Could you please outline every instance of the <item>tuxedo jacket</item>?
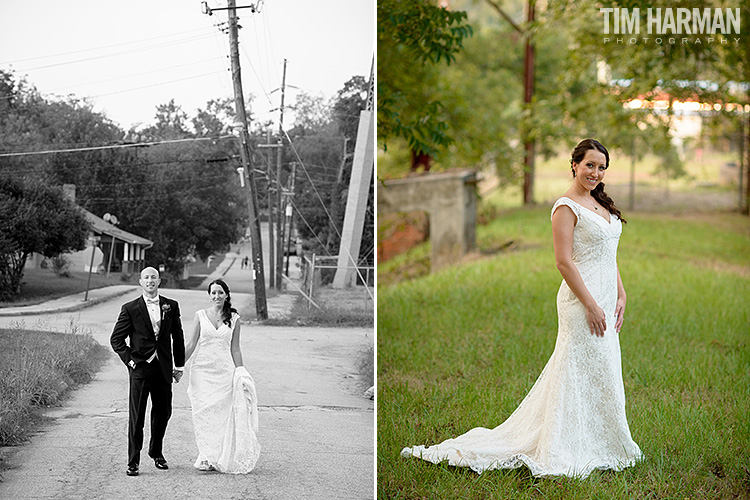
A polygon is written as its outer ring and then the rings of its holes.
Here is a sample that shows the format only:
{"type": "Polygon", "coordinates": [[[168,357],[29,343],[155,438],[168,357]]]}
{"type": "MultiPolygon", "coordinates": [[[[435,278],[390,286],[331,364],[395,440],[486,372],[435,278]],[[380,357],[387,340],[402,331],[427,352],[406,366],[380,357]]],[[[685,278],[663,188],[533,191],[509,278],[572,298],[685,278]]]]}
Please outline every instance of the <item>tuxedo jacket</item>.
{"type": "Polygon", "coordinates": [[[158,341],[156,337],[144,298],[141,296],[136,299],[123,305],[111,335],[110,341],[113,349],[128,367],[131,360],[137,365],[147,361],[155,351],[163,373],[167,381],[172,382],[173,355],[174,353],[174,366],[183,367],[185,362],[185,353],[184,336],[180,317],[179,304],[174,300],[160,296],[159,308],[161,315],[161,322],[158,341]]]}

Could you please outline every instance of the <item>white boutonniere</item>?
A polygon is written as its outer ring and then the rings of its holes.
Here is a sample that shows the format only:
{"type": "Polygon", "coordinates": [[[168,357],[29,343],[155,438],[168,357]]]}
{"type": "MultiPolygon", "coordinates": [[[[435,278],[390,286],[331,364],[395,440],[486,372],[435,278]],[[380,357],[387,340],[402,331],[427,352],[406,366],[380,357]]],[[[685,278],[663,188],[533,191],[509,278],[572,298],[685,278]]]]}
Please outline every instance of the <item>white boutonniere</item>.
{"type": "Polygon", "coordinates": [[[163,303],[161,307],[162,311],[162,320],[165,320],[169,311],[170,311],[170,304],[166,303],[164,305],[163,303]]]}

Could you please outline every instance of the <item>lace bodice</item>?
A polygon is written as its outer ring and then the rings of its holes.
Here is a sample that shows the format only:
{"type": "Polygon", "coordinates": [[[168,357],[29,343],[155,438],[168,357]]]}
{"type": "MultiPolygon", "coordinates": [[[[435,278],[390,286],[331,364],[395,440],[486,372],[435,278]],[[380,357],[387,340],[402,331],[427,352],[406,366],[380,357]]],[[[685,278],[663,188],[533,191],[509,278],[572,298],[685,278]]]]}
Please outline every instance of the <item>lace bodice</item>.
{"type": "MultiPolygon", "coordinates": [[[[569,206],[576,216],[577,221],[573,234],[573,240],[572,259],[590,293],[594,296],[600,306],[605,309],[614,307],[617,297],[617,263],[616,258],[619,240],[622,230],[622,223],[618,217],[613,214],[609,214],[609,222],[602,216],[586,208],[567,197],[561,197],[553,206],[551,216],[562,205],[569,206]]],[[[577,299],[564,281],[561,287],[563,301],[577,301],[577,299]]]]}
{"type": "Polygon", "coordinates": [[[200,310],[198,313],[200,324],[200,334],[199,345],[202,345],[218,343],[228,347],[231,343],[232,332],[235,323],[239,318],[238,313],[233,313],[230,319],[230,324],[228,325],[222,321],[218,327],[209,319],[205,310],[200,310]]]}

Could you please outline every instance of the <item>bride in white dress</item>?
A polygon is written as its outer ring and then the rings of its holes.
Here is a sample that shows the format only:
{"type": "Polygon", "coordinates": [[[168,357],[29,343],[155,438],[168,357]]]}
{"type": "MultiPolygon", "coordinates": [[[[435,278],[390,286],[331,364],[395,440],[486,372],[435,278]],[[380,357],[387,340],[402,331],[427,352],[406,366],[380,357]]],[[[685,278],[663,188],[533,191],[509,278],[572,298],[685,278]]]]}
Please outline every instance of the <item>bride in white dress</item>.
{"type": "Polygon", "coordinates": [[[196,312],[192,333],[186,340],[186,357],[189,361],[189,380],[187,392],[191,403],[193,423],[198,453],[194,466],[203,471],[216,471],[236,474],[249,472],[254,468],[260,453],[260,445],[257,439],[258,424],[257,401],[253,379],[244,367],[240,346],[240,316],[232,306],[228,285],[222,279],[211,281],[208,290],[212,303],[211,307],[196,312]]]}
{"type": "Polygon", "coordinates": [[[641,450],[632,438],[626,418],[619,338],[619,333],[624,317],[626,295],[616,262],[616,252],[624,220],[610,197],[604,193],[602,180],[609,165],[609,153],[597,140],[585,139],[572,152],[571,167],[574,177],[570,189],[554,204],[551,215],[556,264],[564,280],[557,295],[559,329],[553,354],[529,393],[507,420],[493,429],[477,427],[460,436],[429,447],[417,446],[402,449],[401,456],[413,456],[435,463],[447,461],[450,465],[468,467],[479,473],[487,470],[527,466],[534,476],[566,475],[586,478],[595,469],[622,470],[642,458],[641,450]]]}

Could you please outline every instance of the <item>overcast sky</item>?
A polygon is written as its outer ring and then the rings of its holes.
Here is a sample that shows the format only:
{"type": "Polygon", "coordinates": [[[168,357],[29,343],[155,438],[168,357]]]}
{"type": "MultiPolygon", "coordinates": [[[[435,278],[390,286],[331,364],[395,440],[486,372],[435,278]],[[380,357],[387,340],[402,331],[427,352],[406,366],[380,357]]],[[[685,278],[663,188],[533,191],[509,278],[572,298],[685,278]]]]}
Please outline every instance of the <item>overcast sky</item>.
{"type": "MultiPolygon", "coordinates": [[[[219,11],[210,16],[202,14],[200,0],[131,0],[127,2],[111,2],[99,0],[36,0],[32,2],[3,0],[0,4],[0,70],[14,69],[17,76],[25,76],[43,95],[74,95],[88,98],[96,110],[104,113],[126,130],[135,124],[152,124],[156,105],[166,103],[172,98],[191,116],[210,99],[232,96],[228,38],[216,25],[227,21],[227,11],[219,11]]],[[[285,101],[292,104],[299,91],[331,98],[354,74],[368,77],[374,50],[374,0],[263,0],[258,14],[246,9],[240,9],[240,60],[245,95],[254,94],[252,110],[258,120],[271,119],[278,124],[278,108],[282,75],[283,58],[288,59],[286,84],[290,87],[285,101]]],[[[210,0],[207,5],[216,8],[226,6],[226,0],[210,0]]],[[[260,0],[237,0],[237,6],[249,5],[260,0]]],[[[292,126],[286,115],[284,125],[292,126]]]]}

